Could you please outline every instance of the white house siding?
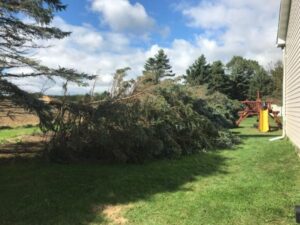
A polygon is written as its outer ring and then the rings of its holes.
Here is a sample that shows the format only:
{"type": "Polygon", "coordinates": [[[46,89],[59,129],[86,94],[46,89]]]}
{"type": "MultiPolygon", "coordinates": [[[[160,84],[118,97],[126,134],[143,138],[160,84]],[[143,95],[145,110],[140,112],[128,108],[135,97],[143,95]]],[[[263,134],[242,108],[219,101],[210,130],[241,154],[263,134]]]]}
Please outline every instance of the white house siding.
{"type": "Polygon", "coordinates": [[[300,0],[292,0],[288,27],[287,34],[285,52],[285,83],[286,87],[285,94],[286,134],[295,145],[300,149],[300,0]]]}

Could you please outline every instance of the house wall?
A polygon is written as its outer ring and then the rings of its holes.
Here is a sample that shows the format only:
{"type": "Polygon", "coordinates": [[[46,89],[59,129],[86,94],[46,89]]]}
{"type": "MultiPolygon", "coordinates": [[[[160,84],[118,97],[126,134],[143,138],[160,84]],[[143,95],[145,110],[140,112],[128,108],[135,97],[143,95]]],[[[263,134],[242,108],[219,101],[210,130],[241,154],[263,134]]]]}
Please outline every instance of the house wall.
{"type": "Polygon", "coordinates": [[[286,134],[295,145],[300,149],[300,0],[292,0],[290,15],[287,33],[285,52],[285,83],[286,87],[285,94],[285,110],[286,134]]]}

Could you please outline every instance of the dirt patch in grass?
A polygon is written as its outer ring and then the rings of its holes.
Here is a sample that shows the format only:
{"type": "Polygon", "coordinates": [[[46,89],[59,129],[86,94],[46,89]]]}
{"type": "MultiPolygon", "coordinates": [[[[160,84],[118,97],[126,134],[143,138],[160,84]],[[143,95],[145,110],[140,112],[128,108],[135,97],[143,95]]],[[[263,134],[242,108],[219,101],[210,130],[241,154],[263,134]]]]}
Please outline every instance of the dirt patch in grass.
{"type": "Polygon", "coordinates": [[[112,224],[120,225],[124,225],[128,223],[128,220],[122,216],[123,212],[123,211],[128,209],[132,207],[132,205],[102,205],[98,206],[96,205],[92,207],[93,214],[94,213],[102,213],[108,219],[114,223],[112,224]]]}

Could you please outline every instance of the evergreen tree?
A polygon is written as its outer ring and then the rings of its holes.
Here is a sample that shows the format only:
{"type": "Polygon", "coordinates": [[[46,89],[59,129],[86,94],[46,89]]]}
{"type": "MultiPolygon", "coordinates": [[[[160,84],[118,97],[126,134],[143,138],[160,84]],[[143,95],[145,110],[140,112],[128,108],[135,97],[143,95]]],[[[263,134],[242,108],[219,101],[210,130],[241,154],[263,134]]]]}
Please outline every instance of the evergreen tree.
{"type": "Polygon", "coordinates": [[[47,106],[25,91],[21,89],[13,83],[16,79],[31,77],[38,77],[43,76],[52,79],[55,77],[60,77],[72,82],[80,84],[84,84],[83,79],[93,77],[82,73],[78,73],[72,69],[61,68],[57,69],[51,69],[45,66],[41,65],[36,61],[28,57],[26,53],[30,52],[34,49],[41,47],[35,42],[39,40],[56,39],[61,39],[71,34],[50,25],[55,13],[66,9],[66,6],[62,4],[60,0],[2,0],[0,3],[0,77],[0,98],[9,98],[15,103],[35,112],[40,116],[41,122],[45,125],[49,124],[51,120],[47,106]],[[26,68],[31,68],[30,72],[16,73],[15,68],[19,69],[26,68]],[[20,15],[25,15],[29,20],[22,20],[20,15]]]}
{"type": "Polygon", "coordinates": [[[264,69],[258,62],[254,60],[246,59],[240,56],[234,56],[231,60],[227,65],[230,74],[230,78],[232,83],[232,87],[230,95],[233,99],[243,100],[247,99],[251,100],[255,100],[257,95],[257,90],[264,96],[271,95],[273,83],[271,78],[264,69]]]}
{"type": "Polygon", "coordinates": [[[232,82],[232,89],[230,95],[233,99],[243,100],[248,99],[250,99],[249,92],[249,91],[251,80],[257,71],[261,68],[257,61],[244,59],[243,57],[239,56],[234,56],[227,65],[227,67],[230,73],[230,78],[232,82]]]}
{"type": "Polygon", "coordinates": [[[211,69],[209,64],[207,64],[206,59],[204,55],[202,55],[187,69],[186,74],[186,82],[192,85],[202,85],[209,82],[210,78],[210,71],[211,69]]]}
{"type": "Polygon", "coordinates": [[[281,61],[278,61],[273,67],[270,72],[272,77],[273,83],[273,92],[272,94],[274,98],[281,99],[282,97],[282,91],[283,73],[283,65],[281,61]]]}
{"type": "Polygon", "coordinates": [[[272,89],[273,85],[272,77],[268,75],[266,71],[262,68],[261,68],[255,73],[250,82],[250,84],[248,96],[249,99],[256,99],[258,90],[260,92],[261,96],[268,96],[272,93],[272,89]]]}
{"type": "Polygon", "coordinates": [[[172,68],[169,61],[168,57],[163,50],[164,49],[160,49],[157,54],[153,57],[150,57],[146,62],[144,66],[144,74],[145,74],[149,73],[154,75],[154,82],[157,83],[158,83],[161,78],[166,77],[171,77],[176,75],[172,72],[172,68]]]}
{"type": "Polygon", "coordinates": [[[227,65],[227,67],[230,72],[230,77],[233,85],[232,88],[230,95],[233,99],[243,100],[247,98],[247,97],[250,81],[249,72],[248,74],[245,70],[246,68],[246,64],[245,59],[239,56],[234,56],[227,65]]]}
{"type": "Polygon", "coordinates": [[[227,94],[230,92],[231,88],[231,83],[228,76],[225,73],[224,66],[222,62],[220,61],[216,61],[212,63],[211,68],[211,74],[210,79],[208,83],[208,89],[213,92],[217,91],[223,93],[223,94],[227,94]]]}

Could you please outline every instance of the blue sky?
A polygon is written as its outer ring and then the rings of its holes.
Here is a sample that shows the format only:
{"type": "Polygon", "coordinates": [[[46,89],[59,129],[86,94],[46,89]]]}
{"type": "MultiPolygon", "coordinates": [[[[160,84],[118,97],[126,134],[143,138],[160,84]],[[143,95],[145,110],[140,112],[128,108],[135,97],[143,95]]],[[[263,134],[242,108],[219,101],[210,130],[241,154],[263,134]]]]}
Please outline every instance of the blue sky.
{"type": "MultiPolygon", "coordinates": [[[[56,14],[52,25],[67,31],[71,31],[73,35],[63,40],[52,40],[44,43],[53,47],[39,50],[33,56],[45,65],[55,68],[59,66],[75,68],[80,71],[100,75],[97,84],[97,91],[102,91],[110,88],[113,73],[116,69],[129,66],[132,70],[128,73],[130,78],[136,77],[142,73],[144,63],[147,58],[152,56],[162,47],[169,57],[175,73],[181,75],[194,60],[203,53],[209,62],[216,60],[221,60],[226,63],[232,56],[238,55],[257,60],[266,67],[272,62],[273,63],[281,58],[281,52],[275,46],[280,0],[161,0],[61,0],[68,5],[67,11],[56,14]]],[[[29,84],[19,83],[26,89],[39,91],[42,82],[30,80],[29,84]]],[[[61,93],[61,87],[58,83],[49,84],[48,94],[57,94],[61,93]]],[[[71,86],[70,94],[87,92],[90,87],[82,88],[71,86]]]]}
{"type": "MultiPolygon", "coordinates": [[[[183,39],[192,40],[195,33],[201,33],[201,29],[195,29],[191,27],[186,26],[186,19],[181,15],[180,8],[181,4],[188,5],[182,1],[162,0],[148,1],[150,0],[143,0],[139,1],[135,0],[132,0],[129,2],[133,5],[137,4],[141,4],[145,9],[148,15],[155,20],[155,26],[149,35],[149,40],[143,41],[132,39],[132,44],[137,44],[141,47],[145,48],[149,46],[154,43],[165,46],[165,47],[169,47],[174,39],[183,38],[183,39]]],[[[101,24],[101,16],[99,19],[99,14],[91,9],[91,1],[85,0],[65,0],[64,3],[68,5],[68,9],[62,13],[58,13],[57,15],[63,18],[67,22],[71,24],[80,26],[84,23],[88,23],[100,31],[109,31],[110,27],[106,24],[101,24]]],[[[194,1],[190,0],[188,4],[190,5],[195,4],[200,1],[194,1]]]]}

